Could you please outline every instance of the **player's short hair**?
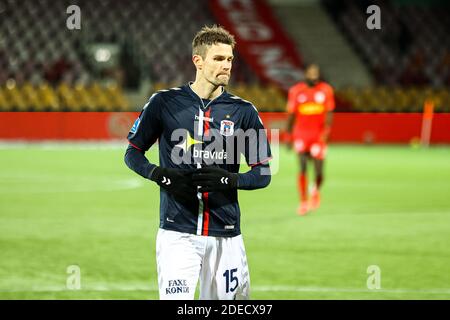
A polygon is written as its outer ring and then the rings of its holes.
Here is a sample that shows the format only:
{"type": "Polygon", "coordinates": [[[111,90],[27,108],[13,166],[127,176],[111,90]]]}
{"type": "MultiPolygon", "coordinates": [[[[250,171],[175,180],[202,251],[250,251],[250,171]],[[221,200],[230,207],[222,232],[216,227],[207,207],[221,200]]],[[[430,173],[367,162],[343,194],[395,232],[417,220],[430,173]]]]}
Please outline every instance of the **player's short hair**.
{"type": "Polygon", "coordinates": [[[313,62],[312,63],[308,63],[305,67],[305,71],[311,68],[315,68],[319,70],[320,72],[320,68],[318,64],[313,62]]]}
{"type": "Polygon", "coordinates": [[[199,55],[205,58],[208,47],[214,44],[221,43],[231,45],[233,49],[236,43],[233,35],[221,26],[215,25],[209,26],[205,25],[195,36],[192,42],[192,55],[199,55]]]}

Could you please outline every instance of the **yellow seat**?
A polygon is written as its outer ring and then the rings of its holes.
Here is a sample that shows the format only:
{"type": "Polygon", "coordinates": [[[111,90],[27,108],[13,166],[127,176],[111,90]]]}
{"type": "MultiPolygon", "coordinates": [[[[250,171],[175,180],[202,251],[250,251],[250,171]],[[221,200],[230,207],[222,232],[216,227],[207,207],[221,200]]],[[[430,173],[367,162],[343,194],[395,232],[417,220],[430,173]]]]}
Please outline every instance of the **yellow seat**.
{"type": "Polygon", "coordinates": [[[94,83],[87,88],[86,87],[86,92],[90,97],[92,101],[92,105],[90,106],[90,110],[95,111],[113,111],[113,107],[106,94],[104,88],[102,88],[98,83],[94,83]]]}
{"type": "Polygon", "coordinates": [[[13,111],[27,111],[29,110],[29,106],[28,106],[26,101],[22,94],[22,93],[19,87],[17,86],[15,81],[11,79],[7,81],[7,84],[4,93],[6,100],[9,101],[10,105],[10,110],[13,111]]]}
{"type": "Polygon", "coordinates": [[[65,83],[61,83],[57,88],[56,92],[58,96],[59,100],[61,104],[61,109],[65,111],[81,111],[81,106],[80,101],[76,98],[74,90],[65,83]]]}
{"type": "Polygon", "coordinates": [[[51,111],[58,111],[62,108],[60,108],[60,103],[57,95],[54,89],[45,82],[40,84],[37,90],[38,90],[38,95],[42,105],[43,105],[46,110],[51,111]]]}
{"type": "Polygon", "coordinates": [[[75,98],[79,101],[80,111],[96,111],[98,110],[95,101],[91,95],[91,94],[84,84],[76,84],[73,90],[75,98]]]}
{"type": "Polygon", "coordinates": [[[114,85],[109,85],[106,87],[106,91],[113,106],[115,112],[116,111],[126,111],[130,110],[130,106],[128,101],[122,91],[118,86],[114,85]]]}
{"type": "Polygon", "coordinates": [[[38,88],[30,83],[25,83],[23,87],[21,88],[22,94],[27,104],[31,110],[32,111],[37,111],[41,112],[46,111],[46,107],[42,101],[39,94],[38,88]]]}
{"type": "Polygon", "coordinates": [[[10,111],[12,110],[12,106],[11,105],[7,99],[5,94],[4,93],[4,89],[2,88],[0,88],[0,111],[10,111]]]}

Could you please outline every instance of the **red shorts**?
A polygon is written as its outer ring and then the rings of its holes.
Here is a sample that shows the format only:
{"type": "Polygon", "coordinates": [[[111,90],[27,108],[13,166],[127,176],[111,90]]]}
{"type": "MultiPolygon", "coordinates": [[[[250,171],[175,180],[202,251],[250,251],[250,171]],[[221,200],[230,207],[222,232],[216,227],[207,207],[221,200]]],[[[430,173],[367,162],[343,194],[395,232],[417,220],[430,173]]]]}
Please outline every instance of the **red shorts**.
{"type": "Polygon", "coordinates": [[[299,153],[309,153],[312,157],[317,159],[322,160],[325,158],[327,149],[327,145],[318,138],[311,138],[307,139],[307,138],[294,137],[293,142],[294,140],[294,146],[295,150],[299,153]]]}

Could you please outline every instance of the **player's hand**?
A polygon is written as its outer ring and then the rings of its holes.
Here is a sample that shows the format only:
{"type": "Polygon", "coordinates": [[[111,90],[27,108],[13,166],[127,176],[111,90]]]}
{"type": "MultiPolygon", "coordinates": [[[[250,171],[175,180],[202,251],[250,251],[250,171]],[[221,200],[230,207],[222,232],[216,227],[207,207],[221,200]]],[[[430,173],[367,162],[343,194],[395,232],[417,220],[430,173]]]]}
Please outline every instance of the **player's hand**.
{"type": "Polygon", "coordinates": [[[202,192],[225,191],[237,188],[238,174],[227,171],[218,167],[207,167],[196,170],[192,175],[192,183],[197,186],[200,186],[199,191],[202,192]]]}
{"type": "Polygon", "coordinates": [[[173,195],[177,200],[185,202],[191,202],[196,199],[197,192],[196,188],[192,185],[192,174],[194,170],[189,170],[168,168],[156,167],[153,171],[150,178],[151,180],[156,182],[160,187],[164,189],[169,193],[173,195]]]}

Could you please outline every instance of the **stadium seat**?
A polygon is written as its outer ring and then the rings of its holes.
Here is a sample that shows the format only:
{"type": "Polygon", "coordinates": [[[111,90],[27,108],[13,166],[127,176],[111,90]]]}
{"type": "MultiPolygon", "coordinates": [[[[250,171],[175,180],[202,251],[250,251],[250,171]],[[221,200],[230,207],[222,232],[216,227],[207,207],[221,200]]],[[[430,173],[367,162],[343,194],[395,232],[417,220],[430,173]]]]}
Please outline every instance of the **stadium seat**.
{"type": "MultiPolygon", "coordinates": [[[[141,75],[153,84],[152,91],[180,85],[194,78],[195,67],[190,63],[190,47],[193,35],[201,25],[216,23],[206,0],[129,1],[101,0],[95,1],[79,0],[75,2],[82,10],[82,31],[69,31],[61,25],[61,13],[66,12],[67,2],[50,0],[28,1],[5,0],[0,3],[4,18],[0,20],[2,35],[0,42],[0,111],[126,111],[131,109],[120,79],[128,79],[127,75],[117,78],[94,72],[87,50],[90,44],[107,43],[127,44],[131,47],[141,75]],[[113,82],[111,86],[104,84],[109,81],[113,82]]],[[[382,13],[382,30],[375,32],[359,26],[365,25],[367,15],[360,2],[350,1],[337,2],[324,0],[325,7],[329,9],[339,27],[366,63],[376,82],[375,88],[335,88],[338,101],[337,111],[341,110],[340,102],[345,101],[350,111],[405,112],[420,111],[423,107],[423,100],[430,96],[436,100],[436,110],[442,112],[450,110],[450,38],[448,34],[450,23],[448,7],[405,5],[384,1],[380,2],[382,13]],[[340,10],[332,10],[333,5],[338,5],[340,10]],[[430,86],[434,89],[428,92],[426,86],[430,86]]],[[[229,91],[255,104],[260,111],[286,111],[286,93],[271,85],[261,83],[258,77],[236,50],[234,59],[232,81],[229,91]]]]}
{"type": "Polygon", "coordinates": [[[361,26],[366,24],[367,14],[360,2],[356,1],[345,1],[341,3],[340,10],[334,10],[339,4],[329,1],[324,1],[326,6],[345,35],[358,51],[363,55],[379,84],[400,85],[408,86],[417,85],[424,85],[443,86],[450,61],[450,46],[448,34],[450,27],[450,7],[430,4],[403,4],[385,1],[380,1],[379,5],[382,13],[382,29],[375,32],[361,26]],[[435,67],[444,64],[448,68],[435,67]]]}

